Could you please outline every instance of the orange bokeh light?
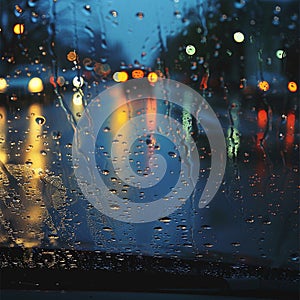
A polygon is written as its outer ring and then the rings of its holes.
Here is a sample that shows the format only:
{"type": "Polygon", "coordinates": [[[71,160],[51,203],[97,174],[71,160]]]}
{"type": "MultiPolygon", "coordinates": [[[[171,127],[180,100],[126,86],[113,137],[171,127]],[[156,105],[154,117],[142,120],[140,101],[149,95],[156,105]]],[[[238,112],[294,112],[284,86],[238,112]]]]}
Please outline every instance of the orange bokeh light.
{"type": "Polygon", "coordinates": [[[67,55],[67,59],[72,62],[75,61],[76,61],[77,57],[77,55],[75,51],[70,51],[67,55]]]}
{"type": "Polygon", "coordinates": [[[270,87],[268,82],[266,81],[260,81],[258,85],[259,89],[263,91],[268,91],[270,87]]]}
{"type": "Polygon", "coordinates": [[[143,78],[144,76],[144,71],[140,70],[133,70],[132,73],[132,78],[136,79],[143,78]]]}
{"type": "Polygon", "coordinates": [[[297,82],[290,81],[288,84],[288,90],[291,92],[296,92],[298,88],[297,84],[295,83],[297,82]]]}

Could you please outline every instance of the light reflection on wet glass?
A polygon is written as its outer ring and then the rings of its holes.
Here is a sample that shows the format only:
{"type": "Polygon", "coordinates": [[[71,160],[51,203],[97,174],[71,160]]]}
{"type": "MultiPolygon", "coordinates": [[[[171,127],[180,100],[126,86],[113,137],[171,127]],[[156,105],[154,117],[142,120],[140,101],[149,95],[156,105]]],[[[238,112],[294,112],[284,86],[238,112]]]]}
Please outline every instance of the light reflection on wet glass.
{"type": "MultiPolygon", "coordinates": [[[[222,1],[220,5],[213,6],[200,1],[171,1],[166,4],[155,2],[155,9],[139,6],[134,11],[116,2],[104,3],[101,9],[93,2],[77,6],[61,2],[11,1],[6,16],[14,15],[13,22],[8,20],[1,27],[1,38],[8,45],[0,47],[3,64],[0,68],[0,155],[1,225],[0,246],[51,247],[67,246],[71,248],[188,257],[217,256],[226,259],[262,260],[267,264],[295,266],[300,261],[297,246],[298,215],[299,133],[298,105],[299,97],[297,73],[291,65],[298,54],[295,49],[295,32],[291,22],[297,22],[298,16],[292,4],[281,7],[267,4],[269,28],[282,28],[281,34],[274,33],[272,42],[268,44],[259,10],[247,1],[236,1],[230,6],[222,1]],[[75,182],[71,162],[72,136],[86,106],[94,97],[111,85],[129,80],[134,77],[147,77],[150,83],[155,84],[158,78],[170,78],[187,83],[208,100],[218,115],[226,137],[228,164],[223,185],[213,202],[205,210],[197,211],[192,197],[183,210],[149,224],[123,224],[105,217],[87,202],[75,182]],[[253,16],[244,19],[247,5],[253,16]],[[34,25],[41,25],[40,36],[34,25]],[[288,67],[290,72],[282,71],[288,67]]],[[[173,115],[182,123],[184,132],[170,132],[171,140],[183,136],[186,141],[196,136],[201,165],[198,186],[199,193],[208,176],[211,151],[202,127],[193,123],[188,100],[181,110],[171,104],[163,105],[156,98],[148,98],[134,106],[124,106],[114,112],[100,136],[95,153],[103,160],[110,155],[107,151],[109,143],[117,144],[114,160],[131,159],[137,177],[149,175],[156,162],[150,158],[156,153],[164,153],[173,165],[181,159],[175,149],[152,132],[160,126],[155,114],[173,115]],[[124,154],[124,146],[118,146],[123,137],[117,135],[118,129],[131,119],[144,113],[145,134],[124,154]]],[[[111,193],[118,193],[129,200],[145,201],[150,198],[144,190],[135,191],[122,182],[112,171],[109,164],[99,163],[100,171],[110,188],[111,193]]]]}

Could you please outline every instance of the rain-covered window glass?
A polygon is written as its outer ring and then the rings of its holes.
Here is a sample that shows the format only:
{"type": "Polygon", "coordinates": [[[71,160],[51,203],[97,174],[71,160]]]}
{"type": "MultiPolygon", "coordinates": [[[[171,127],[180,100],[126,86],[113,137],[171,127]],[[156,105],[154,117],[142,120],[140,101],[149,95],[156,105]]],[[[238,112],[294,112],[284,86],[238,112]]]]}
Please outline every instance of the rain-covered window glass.
{"type": "MultiPolygon", "coordinates": [[[[98,270],[130,275],[148,272],[163,279],[172,274],[175,287],[183,276],[191,276],[190,289],[207,290],[220,287],[218,279],[229,289],[239,288],[238,280],[245,280],[246,289],[272,290],[293,297],[298,290],[299,276],[299,0],[150,0],[139,1],[69,0],[0,0],[0,263],[3,288],[23,289],[29,281],[32,289],[43,283],[43,272],[34,279],[24,279],[21,274],[29,270],[61,272],[72,270],[98,270]]],[[[52,283],[58,288],[64,284],[64,278],[52,283]]]]}

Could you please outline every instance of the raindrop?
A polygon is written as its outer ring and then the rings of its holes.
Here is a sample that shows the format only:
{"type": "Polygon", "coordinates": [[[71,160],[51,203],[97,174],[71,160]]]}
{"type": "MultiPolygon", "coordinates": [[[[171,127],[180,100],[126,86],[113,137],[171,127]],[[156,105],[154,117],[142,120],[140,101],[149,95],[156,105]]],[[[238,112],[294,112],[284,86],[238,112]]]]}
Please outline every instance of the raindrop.
{"type": "Polygon", "coordinates": [[[279,17],[278,16],[274,16],[272,23],[274,26],[278,26],[280,23],[279,17]]]}
{"type": "Polygon", "coordinates": [[[105,231],[109,232],[113,230],[111,227],[103,227],[103,231],[105,231]]]}
{"type": "Polygon", "coordinates": [[[101,171],[102,174],[106,176],[110,173],[109,170],[104,169],[104,170],[101,171]]]}
{"type": "Polygon", "coordinates": [[[254,221],[254,218],[251,218],[251,217],[245,220],[247,221],[245,222],[250,223],[254,223],[255,219],[254,221]]]}
{"type": "Polygon", "coordinates": [[[85,5],[84,8],[87,12],[91,12],[91,6],[89,5],[85,5]]]}
{"type": "Polygon", "coordinates": [[[213,228],[212,227],[208,225],[202,225],[201,228],[205,230],[209,230],[213,228]]]}
{"type": "Polygon", "coordinates": [[[46,121],[45,117],[41,116],[38,116],[38,118],[37,116],[35,120],[38,125],[44,125],[46,121]]]}
{"type": "Polygon", "coordinates": [[[243,8],[246,4],[246,1],[244,0],[238,0],[240,1],[235,1],[235,2],[234,4],[235,8],[239,9],[243,8]]]}
{"type": "Polygon", "coordinates": [[[60,132],[55,130],[56,131],[52,131],[52,139],[55,140],[59,140],[61,137],[61,133],[60,132]]]}
{"type": "Polygon", "coordinates": [[[120,208],[120,206],[116,205],[112,205],[109,207],[113,210],[119,210],[120,208]]]}
{"type": "Polygon", "coordinates": [[[22,8],[18,5],[15,5],[15,8],[14,13],[16,17],[20,17],[23,12],[22,8]]]}
{"type": "Polygon", "coordinates": [[[161,218],[158,220],[164,223],[170,223],[171,219],[168,217],[164,217],[162,218],[161,218]]]}
{"type": "Polygon", "coordinates": [[[174,152],[170,152],[172,151],[168,152],[168,155],[172,158],[176,158],[177,156],[178,155],[174,152]]]}
{"type": "Polygon", "coordinates": [[[110,131],[110,127],[106,127],[102,130],[105,132],[109,132],[110,131]]]}
{"type": "Polygon", "coordinates": [[[293,21],[297,21],[298,19],[298,14],[295,13],[289,18],[293,21]]]}
{"type": "Polygon", "coordinates": [[[232,242],[231,245],[235,247],[239,247],[240,245],[240,243],[238,242],[232,242]]]}
{"type": "Polygon", "coordinates": [[[298,253],[294,253],[290,255],[290,260],[294,262],[298,262],[299,260],[299,254],[298,253]]]}
{"type": "Polygon", "coordinates": [[[142,20],[144,18],[144,14],[141,12],[139,12],[135,15],[139,18],[138,19],[142,20]]]}
{"type": "Polygon", "coordinates": [[[32,24],[33,23],[37,23],[38,19],[38,15],[39,16],[36,12],[32,12],[31,17],[32,24]]]}
{"type": "Polygon", "coordinates": [[[24,163],[28,166],[31,166],[33,164],[32,161],[28,160],[24,163]]]}
{"type": "Polygon", "coordinates": [[[163,230],[162,227],[158,226],[156,227],[154,227],[155,232],[156,231],[160,231],[159,232],[163,230]]]}
{"type": "Polygon", "coordinates": [[[113,10],[112,10],[108,13],[111,13],[109,14],[115,18],[119,16],[118,15],[117,11],[113,10]]]}
{"type": "Polygon", "coordinates": [[[181,18],[181,14],[180,11],[175,11],[174,14],[176,18],[180,19],[181,18]]]}
{"type": "Polygon", "coordinates": [[[38,1],[39,0],[28,0],[27,3],[29,7],[35,7],[38,1]]]}
{"type": "Polygon", "coordinates": [[[41,155],[46,156],[47,154],[48,153],[44,150],[42,150],[40,151],[41,155]]]}

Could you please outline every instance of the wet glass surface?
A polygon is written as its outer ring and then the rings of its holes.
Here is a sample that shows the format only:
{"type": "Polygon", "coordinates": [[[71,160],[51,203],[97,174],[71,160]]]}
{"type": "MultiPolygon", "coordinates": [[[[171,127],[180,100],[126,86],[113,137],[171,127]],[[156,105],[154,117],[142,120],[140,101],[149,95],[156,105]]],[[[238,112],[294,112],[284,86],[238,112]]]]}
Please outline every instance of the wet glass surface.
{"type": "MultiPolygon", "coordinates": [[[[135,254],[148,256],[228,263],[237,269],[245,264],[299,270],[299,1],[241,1],[203,0],[143,1],[129,6],[120,1],[10,1],[0,0],[0,245],[4,252],[9,248],[42,249],[51,256],[51,249],[83,250],[119,254],[135,254]],[[128,223],[116,220],[102,213],[93,206],[81,190],[75,177],[72,156],[73,139],[85,109],[100,93],[121,82],[144,77],[155,85],[157,78],[172,79],[185,84],[199,93],[215,111],[225,136],[227,164],[223,181],[214,199],[205,207],[200,209],[197,204],[211,170],[212,148],[201,125],[188,113],[188,109],[156,98],[146,98],[117,108],[104,123],[95,139],[95,158],[100,175],[110,193],[137,203],[147,203],[164,197],[175,185],[180,175],[180,165],[184,158],[191,166],[195,163],[191,156],[182,157],[173,143],[188,145],[189,138],[195,141],[200,161],[195,191],[183,205],[171,214],[147,223],[128,223]],[[159,183],[148,188],[131,187],[120,177],[113,160],[127,159],[137,178],[150,176],[155,163],[150,157],[159,154],[165,159],[167,174],[159,183]],[[118,131],[127,121],[140,116],[146,133],[138,137],[128,149],[123,148],[131,132],[125,128],[118,136],[118,131]],[[179,132],[176,127],[170,126],[168,140],[163,134],[151,133],[153,128],[168,127],[157,115],[175,118],[182,126],[183,130],[179,132]],[[108,150],[111,144],[115,144],[114,158],[108,150]]],[[[1,266],[13,265],[13,259],[0,261],[1,266]]],[[[111,210],[118,210],[118,206],[112,203],[111,210]]],[[[33,265],[41,261],[29,260],[33,265]]]]}

